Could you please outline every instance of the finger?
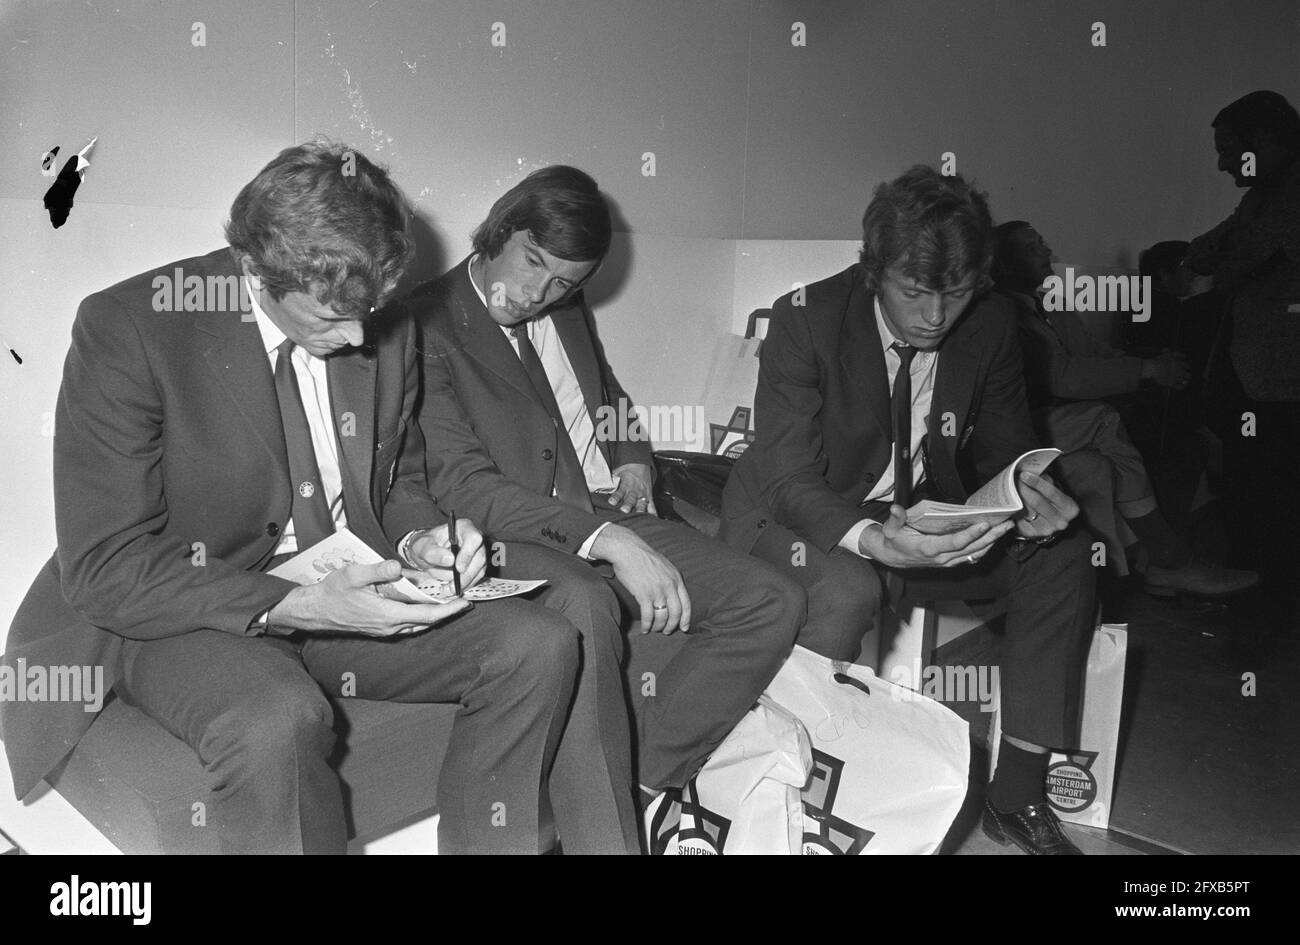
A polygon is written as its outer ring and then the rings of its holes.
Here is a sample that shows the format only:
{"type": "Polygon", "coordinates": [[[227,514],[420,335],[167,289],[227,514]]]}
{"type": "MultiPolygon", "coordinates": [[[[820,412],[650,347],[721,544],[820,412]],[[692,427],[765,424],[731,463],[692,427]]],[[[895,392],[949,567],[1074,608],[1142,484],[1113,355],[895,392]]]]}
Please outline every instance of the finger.
{"type": "Polygon", "coordinates": [[[652,496],[648,498],[646,509],[647,513],[654,516],[658,516],[657,508],[655,504],[652,496]]]}
{"type": "Polygon", "coordinates": [[[683,632],[689,632],[691,628],[691,623],[692,609],[690,597],[683,581],[679,579],[677,583],[677,595],[680,602],[680,610],[681,614],[680,623],[680,627],[683,632]]]}
{"type": "Polygon", "coordinates": [[[958,552],[965,549],[967,545],[984,536],[990,531],[990,526],[986,523],[980,522],[946,535],[934,536],[934,542],[932,549],[935,553],[950,552],[958,552]]]}
{"type": "Polygon", "coordinates": [[[680,627],[681,614],[682,610],[680,597],[676,594],[675,591],[669,594],[665,601],[667,607],[666,611],[661,611],[665,616],[663,630],[664,634],[670,634],[680,627]]]}
{"type": "Polygon", "coordinates": [[[419,565],[427,570],[436,568],[445,569],[450,569],[455,559],[449,547],[437,545],[430,540],[411,548],[412,563],[419,565]]]}
{"type": "Polygon", "coordinates": [[[667,600],[670,589],[662,586],[656,586],[652,592],[651,611],[652,615],[651,624],[652,632],[662,632],[666,626],[668,613],[667,600]]]}
{"type": "Polygon", "coordinates": [[[895,503],[890,505],[890,515],[887,521],[883,524],[883,528],[890,538],[894,538],[906,523],[906,510],[899,504],[895,503]]]}
{"type": "Polygon", "coordinates": [[[1048,484],[1042,483],[1036,487],[1028,487],[1025,498],[1026,506],[1036,513],[1035,518],[1030,524],[1040,536],[1064,529],[1077,513],[1077,507],[1072,500],[1063,493],[1048,484]]]}
{"type": "Polygon", "coordinates": [[[464,576],[477,568],[485,567],[486,559],[486,552],[480,541],[475,547],[463,547],[455,560],[456,567],[464,576]]]}
{"type": "Polygon", "coordinates": [[[462,571],[462,588],[472,587],[484,579],[486,575],[487,563],[485,555],[478,555],[472,562],[470,567],[462,571]]]}
{"type": "Polygon", "coordinates": [[[616,474],[613,478],[614,489],[609,498],[609,503],[611,506],[619,504],[626,497],[626,490],[623,485],[622,477],[616,474]]]}
{"type": "Polygon", "coordinates": [[[335,573],[340,574],[345,581],[352,586],[359,587],[370,585],[388,583],[398,579],[402,576],[402,567],[399,561],[393,560],[388,560],[375,564],[366,564],[350,565],[327,576],[325,580],[329,580],[335,573]]]}
{"type": "Polygon", "coordinates": [[[1000,539],[1015,527],[1015,522],[1008,520],[993,527],[956,553],[958,557],[974,554],[978,555],[988,551],[1000,539]]]}
{"type": "Polygon", "coordinates": [[[456,565],[463,572],[469,569],[474,558],[482,554],[484,548],[482,535],[475,532],[463,537],[459,544],[459,552],[456,558],[456,565]]]}
{"type": "Polygon", "coordinates": [[[655,615],[653,610],[652,603],[648,597],[639,596],[637,599],[640,609],[640,617],[642,629],[642,633],[648,633],[652,632],[655,615]]]}

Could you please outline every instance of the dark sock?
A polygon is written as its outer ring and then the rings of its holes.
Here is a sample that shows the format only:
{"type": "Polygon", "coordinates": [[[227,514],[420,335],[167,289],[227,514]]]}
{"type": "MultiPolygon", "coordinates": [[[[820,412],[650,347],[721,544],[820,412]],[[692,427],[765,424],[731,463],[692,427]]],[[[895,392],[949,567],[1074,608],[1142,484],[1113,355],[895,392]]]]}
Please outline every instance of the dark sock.
{"type": "Polygon", "coordinates": [[[1045,801],[1045,777],[1049,756],[1047,752],[1038,753],[1025,750],[1010,743],[1003,737],[1000,742],[997,767],[989,792],[989,800],[996,809],[1003,812],[1015,811],[1045,801]]]}
{"type": "Polygon", "coordinates": [[[1184,567],[1191,562],[1191,556],[1184,542],[1176,535],[1158,509],[1144,515],[1125,519],[1147,552],[1149,563],[1162,568],[1174,569],[1184,567]]]}

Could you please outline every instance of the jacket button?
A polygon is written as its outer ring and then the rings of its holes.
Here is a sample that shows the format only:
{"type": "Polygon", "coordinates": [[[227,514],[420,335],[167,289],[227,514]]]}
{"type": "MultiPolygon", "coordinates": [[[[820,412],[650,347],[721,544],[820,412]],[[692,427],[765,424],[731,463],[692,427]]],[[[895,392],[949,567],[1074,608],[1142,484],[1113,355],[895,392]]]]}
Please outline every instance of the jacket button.
{"type": "Polygon", "coordinates": [[[876,476],[875,478],[874,474],[869,473],[864,476],[864,483],[871,483],[875,481],[876,476]]]}
{"type": "Polygon", "coordinates": [[[542,454],[542,458],[548,461],[552,459],[554,455],[553,451],[548,448],[543,450],[542,454]]]}
{"type": "Polygon", "coordinates": [[[266,524],[266,534],[269,536],[274,537],[278,535],[280,531],[279,525],[274,522],[266,524]]]}
{"type": "Polygon", "coordinates": [[[760,519],[757,523],[757,527],[761,529],[767,527],[768,523],[767,519],[760,519]]]}

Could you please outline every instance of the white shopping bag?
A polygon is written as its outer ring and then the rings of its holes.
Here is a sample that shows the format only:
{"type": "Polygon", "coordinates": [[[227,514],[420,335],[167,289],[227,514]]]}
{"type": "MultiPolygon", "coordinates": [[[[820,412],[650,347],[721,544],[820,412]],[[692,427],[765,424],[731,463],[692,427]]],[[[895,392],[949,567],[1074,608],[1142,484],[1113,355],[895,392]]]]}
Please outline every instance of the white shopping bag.
{"type": "Polygon", "coordinates": [[[812,751],[805,729],[792,715],[762,697],[757,705],[748,712],[684,789],[665,792],[652,801],[644,816],[649,852],[662,855],[785,854],[799,853],[803,832],[800,789],[808,780],[812,765],[812,751]]]}
{"type": "MultiPolygon", "coordinates": [[[[1083,701],[1079,751],[1069,753],[1053,752],[1049,760],[1046,789],[1047,800],[1061,821],[1101,828],[1108,827],[1112,804],[1127,647],[1127,624],[1100,624],[1095,632],[1088,656],[1083,701]]],[[[1001,735],[1000,696],[989,731],[990,777],[995,770],[1001,735]]]]}
{"type": "Polygon", "coordinates": [[[968,786],[970,751],[967,723],[946,707],[926,697],[882,679],[865,667],[833,661],[797,646],[765,694],[803,722],[813,740],[814,772],[803,792],[804,854],[881,854],[932,853],[938,848],[962,805],[968,786]]]}
{"type": "Polygon", "coordinates": [[[705,420],[708,426],[708,440],[699,444],[696,449],[736,459],[754,438],[753,405],[758,374],[760,341],[755,338],[747,339],[729,333],[719,341],[710,369],[704,398],[705,420]]]}

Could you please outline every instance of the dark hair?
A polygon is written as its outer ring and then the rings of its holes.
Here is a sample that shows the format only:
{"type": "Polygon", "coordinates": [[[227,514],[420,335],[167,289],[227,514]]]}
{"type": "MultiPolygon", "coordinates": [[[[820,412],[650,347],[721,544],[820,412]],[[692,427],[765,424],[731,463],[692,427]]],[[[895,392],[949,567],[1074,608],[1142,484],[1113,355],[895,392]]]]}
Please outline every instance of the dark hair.
{"type": "Polygon", "coordinates": [[[490,259],[497,257],[514,232],[527,231],[535,243],[547,252],[561,259],[578,262],[602,260],[609,248],[612,228],[609,208],[594,179],[579,169],[564,165],[552,165],[533,172],[509,190],[494,203],[486,219],[475,231],[472,238],[474,250],[490,259]]]}
{"type": "Polygon", "coordinates": [[[1300,116],[1284,96],[1272,91],[1259,90],[1241,97],[1219,111],[1211,126],[1235,133],[1248,145],[1257,144],[1260,132],[1271,134],[1280,146],[1293,155],[1300,152],[1300,116]]]}
{"type": "Polygon", "coordinates": [[[1139,275],[1155,278],[1161,273],[1178,267],[1183,262],[1190,245],[1187,241],[1172,240],[1159,242],[1139,253],[1139,275]]]}
{"type": "Polygon", "coordinates": [[[241,190],[234,202],[224,231],[237,265],[244,255],[276,301],[291,291],[308,293],[343,316],[364,320],[391,295],[414,252],[414,242],[407,233],[408,205],[385,171],[356,151],[341,144],[316,141],[284,149],[241,190]]]}
{"type": "Polygon", "coordinates": [[[1018,248],[1014,240],[1022,231],[1033,228],[1027,221],[1013,220],[999,224],[994,230],[995,253],[990,273],[993,283],[1000,288],[1017,290],[1024,287],[1019,284],[1023,281],[1018,272],[1018,248]]]}
{"type": "Polygon", "coordinates": [[[993,228],[986,197],[959,175],[946,176],[926,165],[916,165],[894,180],[877,186],[863,217],[863,248],[859,256],[868,289],[878,291],[884,270],[894,265],[929,289],[942,290],[961,284],[973,274],[978,277],[977,292],[987,288],[993,255],[993,228]]]}

